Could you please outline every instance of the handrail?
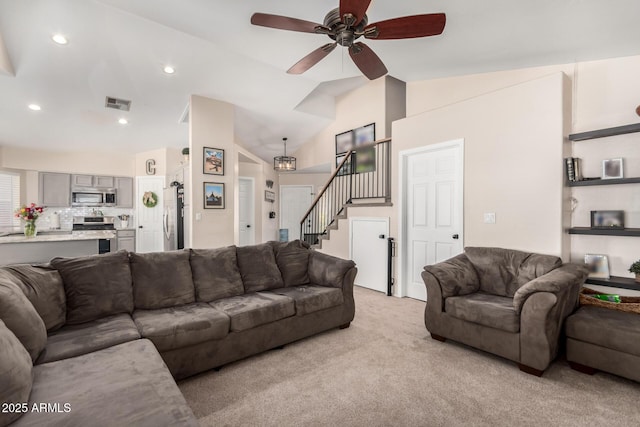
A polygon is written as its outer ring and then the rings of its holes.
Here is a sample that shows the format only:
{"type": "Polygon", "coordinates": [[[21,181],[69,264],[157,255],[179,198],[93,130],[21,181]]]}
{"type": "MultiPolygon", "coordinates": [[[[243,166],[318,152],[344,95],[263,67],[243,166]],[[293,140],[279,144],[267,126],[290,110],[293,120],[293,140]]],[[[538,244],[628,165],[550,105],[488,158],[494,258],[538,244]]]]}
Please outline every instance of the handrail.
{"type": "Polygon", "coordinates": [[[340,170],[345,162],[350,159],[352,153],[359,150],[370,147],[374,147],[379,144],[389,142],[391,141],[391,138],[385,138],[383,139],[377,140],[360,146],[356,149],[352,149],[348,151],[343,159],[332,174],[323,188],[314,199],[310,207],[303,216],[300,222],[301,226],[307,217],[312,211],[320,199],[329,187],[340,170]]]}

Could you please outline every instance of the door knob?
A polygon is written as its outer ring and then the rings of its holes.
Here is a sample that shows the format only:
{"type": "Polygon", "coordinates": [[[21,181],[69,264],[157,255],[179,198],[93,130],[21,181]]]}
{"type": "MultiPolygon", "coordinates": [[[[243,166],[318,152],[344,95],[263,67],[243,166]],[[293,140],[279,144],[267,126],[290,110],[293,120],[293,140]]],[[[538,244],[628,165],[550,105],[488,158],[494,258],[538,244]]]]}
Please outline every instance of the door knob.
{"type": "Polygon", "coordinates": [[[251,225],[246,225],[246,228],[251,228],[251,225]]]}
{"type": "Polygon", "coordinates": [[[138,228],[141,229],[144,227],[141,225],[139,225],[138,228]]]}
{"type": "Polygon", "coordinates": [[[459,239],[459,235],[458,234],[454,234],[453,236],[452,234],[452,238],[456,240],[459,239]]]}
{"type": "Polygon", "coordinates": [[[381,234],[377,237],[379,237],[379,239],[385,239],[385,235],[383,234],[381,234]]]}

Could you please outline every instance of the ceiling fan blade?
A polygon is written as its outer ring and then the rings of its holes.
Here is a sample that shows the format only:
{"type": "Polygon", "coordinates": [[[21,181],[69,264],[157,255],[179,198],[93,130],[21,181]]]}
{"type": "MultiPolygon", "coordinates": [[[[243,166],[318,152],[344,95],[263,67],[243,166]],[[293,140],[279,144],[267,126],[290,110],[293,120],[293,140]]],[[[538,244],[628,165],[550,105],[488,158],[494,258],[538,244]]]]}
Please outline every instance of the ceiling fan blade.
{"type": "Polygon", "coordinates": [[[286,72],[292,74],[301,74],[308,70],[324,58],[335,49],[337,43],[328,43],[317,49],[313,51],[295,64],[286,72]]]}
{"type": "Polygon", "coordinates": [[[384,75],[388,72],[385,66],[378,56],[367,46],[360,42],[356,42],[349,49],[349,54],[356,65],[366,77],[372,80],[376,79],[384,75]]]}
{"type": "Polygon", "coordinates": [[[260,13],[254,13],[251,18],[251,23],[255,25],[279,29],[293,31],[312,33],[315,33],[317,27],[324,27],[320,24],[289,17],[260,13]]]}
{"type": "Polygon", "coordinates": [[[355,26],[361,21],[365,14],[372,0],[340,0],[339,9],[340,13],[340,17],[343,18],[345,14],[351,14],[355,19],[355,21],[351,23],[345,22],[344,23],[349,26],[355,26]]]}
{"type": "Polygon", "coordinates": [[[423,37],[437,35],[443,32],[446,22],[446,15],[443,13],[416,15],[397,18],[382,21],[368,25],[364,29],[364,34],[366,38],[373,39],[399,39],[423,37]]]}

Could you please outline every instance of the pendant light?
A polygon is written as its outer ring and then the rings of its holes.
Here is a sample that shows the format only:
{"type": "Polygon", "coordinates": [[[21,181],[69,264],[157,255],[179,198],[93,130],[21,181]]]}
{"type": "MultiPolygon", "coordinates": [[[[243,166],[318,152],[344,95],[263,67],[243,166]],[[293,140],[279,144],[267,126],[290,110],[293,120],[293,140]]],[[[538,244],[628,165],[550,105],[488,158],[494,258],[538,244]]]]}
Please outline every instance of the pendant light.
{"type": "Polygon", "coordinates": [[[278,156],[274,157],[274,170],[281,172],[296,171],[296,158],[291,156],[287,156],[286,151],[286,145],[287,137],[283,138],[284,146],[284,156],[278,156]]]}

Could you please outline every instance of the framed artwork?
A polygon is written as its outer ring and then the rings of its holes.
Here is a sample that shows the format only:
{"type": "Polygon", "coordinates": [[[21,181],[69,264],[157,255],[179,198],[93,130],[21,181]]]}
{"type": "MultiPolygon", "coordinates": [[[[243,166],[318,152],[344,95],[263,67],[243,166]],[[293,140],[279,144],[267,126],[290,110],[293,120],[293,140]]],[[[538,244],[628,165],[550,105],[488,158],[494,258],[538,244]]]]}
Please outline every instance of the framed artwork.
{"type": "Polygon", "coordinates": [[[224,150],[220,149],[207,147],[203,147],[203,174],[220,175],[224,175],[224,150]]]}
{"type": "Polygon", "coordinates": [[[204,182],[203,184],[204,188],[203,191],[204,209],[225,209],[225,190],[224,183],[204,182]]]}
{"type": "Polygon", "coordinates": [[[275,192],[267,190],[265,190],[265,201],[269,201],[273,203],[275,200],[275,192]]]}
{"type": "Polygon", "coordinates": [[[624,211],[618,210],[608,210],[606,211],[591,211],[591,229],[624,229],[624,211]]]}
{"type": "Polygon", "coordinates": [[[345,132],[335,135],[336,155],[344,154],[354,147],[354,134],[353,129],[345,132]]]}
{"type": "Polygon", "coordinates": [[[358,150],[354,153],[355,165],[355,173],[361,173],[374,172],[376,169],[376,147],[372,146],[370,147],[366,147],[358,150]]]}
{"type": "Polygon", "coordinates": [[[623,158],[618,158],[614,159],[603,160],[602,169],[602,179],[618,179],[623,178],[623,158]]]}
{"type": "Polygon", "coordinates": [[[608,259],[606,255],[592,254],[585,254],[585,264],[587,265],[589,273],[589,278],[598,278],[609,279],[610,277],[609,272],[608,259]]]}
{"type": "Polygon", "coordinates": [[[363,126],[354,130],[354,142],[355,148],[375,141],[375,123],[373,123],[363,126]]]}
{"type": "MultiPolygon", "coordinates": [[[[351,159],[348,159],[343,166],[338,172],[335,176],[340,176],[352,174],[353,172],[353,166],[351,162],[351,159]]],[[[346,154],[342,154],[337,156],[336,157],[336,168],[338,168],[340,164],[346,156],[346,154]]]]}

